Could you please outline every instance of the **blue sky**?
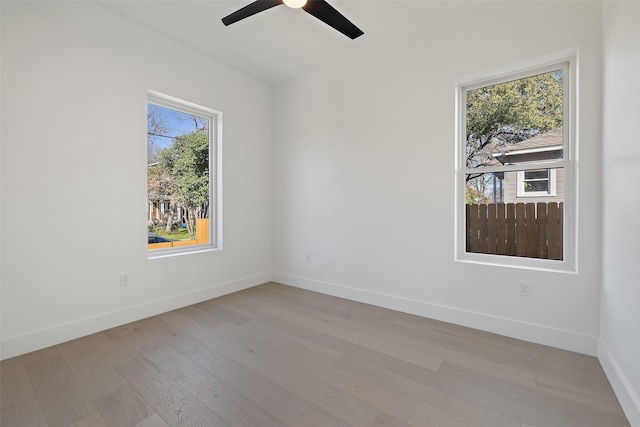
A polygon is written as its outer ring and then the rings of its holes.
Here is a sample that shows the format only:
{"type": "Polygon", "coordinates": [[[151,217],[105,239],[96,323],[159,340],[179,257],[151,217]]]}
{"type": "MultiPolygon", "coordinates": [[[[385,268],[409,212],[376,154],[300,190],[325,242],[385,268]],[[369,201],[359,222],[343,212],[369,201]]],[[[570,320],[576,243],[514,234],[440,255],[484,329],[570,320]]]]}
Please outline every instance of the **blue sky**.
{"type": "MultiPolygon", "coordinates": [[[[158,105],[150,103],[148,105],[148,114],[154,110],[161,121],[165,130],[162,136],[152,135],[148,135],[148,139],[156,147],[162,149],[170,146],[173,142],[173,138],[192,132],[196,129],[195,124],[193,119],[193,115],[158,105]]],[[[198,118],[202,120],[206,122],[206,119],[198,118]]]]}

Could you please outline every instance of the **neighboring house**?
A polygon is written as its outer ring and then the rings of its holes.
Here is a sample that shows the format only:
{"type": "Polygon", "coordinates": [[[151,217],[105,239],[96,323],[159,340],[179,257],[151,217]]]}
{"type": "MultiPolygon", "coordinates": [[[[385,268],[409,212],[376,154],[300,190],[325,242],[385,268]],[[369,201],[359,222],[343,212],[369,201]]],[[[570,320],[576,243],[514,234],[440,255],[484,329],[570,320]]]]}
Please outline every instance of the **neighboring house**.
{"type": "MultiPolygon", "coordinates": [[[[497,190],[496,202],[511,203],[564,202],[564,168],[552,169],[542,168],[533,170],[505,172],[503,177],[498,175],[496,186],[497,190]]],[[[512,145],[495,149],[491,154],[492,162],[510,165],[537,162],[562,158],[563,152],[563,134],[562,127],[512,145]]]]}
{"type": "Polygon", "coordinates": [[[158,162],[148,164],[148,173],[147,177],[148,185],[148,223],[155,225],[166,225],[168,220],[171,218],[173,224],[183,224],[186,210],[179,206],[171,203],[170,191],[168,187],[168,179],[158,167],[158,162]]]}

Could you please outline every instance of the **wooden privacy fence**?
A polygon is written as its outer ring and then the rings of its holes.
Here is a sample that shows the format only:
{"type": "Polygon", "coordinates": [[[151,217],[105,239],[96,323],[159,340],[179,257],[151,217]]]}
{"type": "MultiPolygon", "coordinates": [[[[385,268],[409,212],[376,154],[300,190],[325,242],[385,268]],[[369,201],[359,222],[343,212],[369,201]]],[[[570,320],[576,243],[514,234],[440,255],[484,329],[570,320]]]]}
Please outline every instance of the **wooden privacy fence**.
{"type": "Polygon", "coordinates": [[[196,221],[196,229],[195,240],[181,240],[170,242],[156,243],[152,244],[148,244],[148,249],[155,249],[176,247],[196,245],[206,244],[209,243],[209,236],[208,219],[202,219],[198,218],[196,221]]]}
{"type": "Polygon", "coordinates": [[[504,255],[559,260],[563,260],[563,203],[550,202],[546,203],[470,204],[466,204],[466,252],[504,255]]]}

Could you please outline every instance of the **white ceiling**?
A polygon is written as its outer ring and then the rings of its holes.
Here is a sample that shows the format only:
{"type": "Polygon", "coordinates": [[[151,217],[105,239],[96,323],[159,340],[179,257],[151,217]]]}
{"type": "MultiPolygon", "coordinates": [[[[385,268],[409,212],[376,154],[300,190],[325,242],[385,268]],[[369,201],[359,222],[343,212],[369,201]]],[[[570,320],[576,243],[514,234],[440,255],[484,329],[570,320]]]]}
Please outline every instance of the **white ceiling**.
{"type": "Polygon", "coordinates": [[[104,0],[99,3],[114,12],[267,84],[276,84],[316,69],[400,39],[421,26],[427,25],[433,17],[424,6],[434,2],[423,1],[379,0],[328,0],[332,5],[364,31],[364,35],[353,41],[304,11],[291,9],[283,5],[278,6],[226,27],[220,22],[223,17],[248,4],[253,0],[173,0],[169,1],[151,0],[104,0]]]}

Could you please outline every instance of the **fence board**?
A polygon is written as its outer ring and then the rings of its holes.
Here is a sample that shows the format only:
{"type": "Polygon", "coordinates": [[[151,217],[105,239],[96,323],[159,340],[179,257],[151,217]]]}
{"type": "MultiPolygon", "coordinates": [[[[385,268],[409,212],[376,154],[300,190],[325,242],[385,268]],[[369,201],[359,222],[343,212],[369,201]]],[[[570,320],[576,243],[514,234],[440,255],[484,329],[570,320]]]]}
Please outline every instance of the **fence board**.
{"type": "Polygon", "coordinates": [[[558,220],[558,226],[560,235],[558,240],[559,252],[559,259],[563,259],[563,239],[562,235],[563,225],[563,203],[559,203],[558,220]]]}
{"type": "Polygon", "coordinates": [[[478,213],[479,205],[467,205],[468,211],[468,221],[469,227],[467,235],[468,243],[467,241],[468,252],[480,252],[478,236],[478,213]]]}
{"type": "Polygon", "coordinates": [[[538,203],[480,204],[466,205],[466,242],[467,252],[493,254],[559,260],[563,259],[563,203],[550,202],[550,203],[539,202],[538,203]]]}
{"type": "Polygon", "coordinates": [[[559,259],[559,255],[560,253],[558,245],[559,236],[558,219],[558,208],[557,204],[549,204],[548,209],[547,228],[548,226],[548,255],[549,259],[559,259]]]}
{"type": "Polygon", "coordinates": [[[539,202],[536,206],[536,257],[546,259],[548,258],[548,226],[547,203],[539,202]]]}
{"type": "Polygon", "coordinates": [[[181,240],[170,242],[148,244],[148,249],[157,249],[188,246],[196,245],[200,245],[209,243],[209,237],[208,218],[203,219],[199,218],[196,221],[196,234],[194,240],[181,240]]]}
{"type": "Polygon", "coordinates": [[[511,256],[515,256],[517,251],[516,250],[516,208],[515,204],[511,203],[507,205],[507,255],[511,256]]]}
{"type": "Polygon", "coordinates": [[[488,231],[487,204],[480,204],[479,207],[478,218],[479,240],[479,247],[480,253],[487,253],[488,239],[487,240],[488,231]]]}
{"type": "Polygon", "coordinates": [[[506,229],[505,204],[497,204],[496,207],[496,254],[502,255],[506,255],[507,253],[506,229]]]}
{"type": "Polygon", "coordinates": [[[487,249],[485,253],[492,254],[496,254],[496,248],[497,244],[496,239],[496,220],[497,222],[496,213],[496,204],[489,204],[487,207],[487,249]]]}
{"type": "Polygon", "coordinates": [[[472,233],[471,218],[472,213],[473,205],[467,204],[465,206],[465,214],[466,222],[465,226],[466,250],[468,252],[474,252],[473,248],[471,244],[471,237],[472,233]]]}
{"type": "Polygon", "coordinates": [[[526,235],[526,208],[524,203],[516,203],[516,256],[524,257],[527,256],[526,235]]]}
{"type": "Polygon", "coordinates": [[[526,228],[525,232],[526,236],[525,239],[526,243],[525,244],[527,248],[526,253],[527,257],[537,257],[537,250],[536,246],[537,241],[536,236],[536,205],[533,203],[526,203],[525,206],[525,212],[526,210],[525,219],[526,228]]]}

